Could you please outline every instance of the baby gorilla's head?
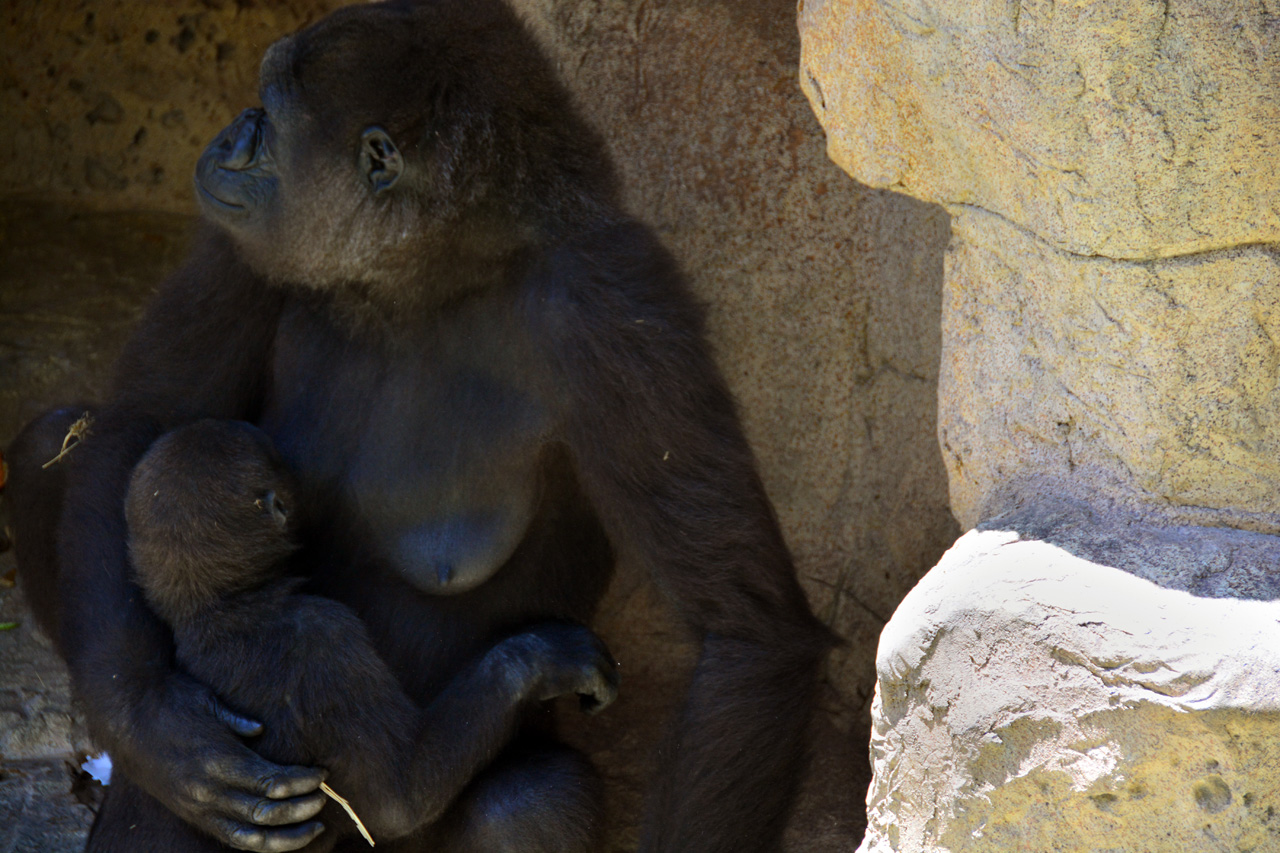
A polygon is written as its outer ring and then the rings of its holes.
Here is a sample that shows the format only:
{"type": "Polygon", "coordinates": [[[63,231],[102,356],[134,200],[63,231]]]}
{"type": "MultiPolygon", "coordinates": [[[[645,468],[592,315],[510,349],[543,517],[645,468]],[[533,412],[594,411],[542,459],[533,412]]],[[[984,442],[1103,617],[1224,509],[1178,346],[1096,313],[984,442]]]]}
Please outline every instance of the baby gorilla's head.
{"type": "Polygon", "coordinates": [[[289,479],[267,437],[253,425],[234,421],[205,420],[169,432],[156,441],[134,468],[126,500],[130,552],[137,578],[154,610],[172,624],[186,619],[205,606],[279,576],[283,560],[297,547],[291,536],[293,501],[289,479]]]}

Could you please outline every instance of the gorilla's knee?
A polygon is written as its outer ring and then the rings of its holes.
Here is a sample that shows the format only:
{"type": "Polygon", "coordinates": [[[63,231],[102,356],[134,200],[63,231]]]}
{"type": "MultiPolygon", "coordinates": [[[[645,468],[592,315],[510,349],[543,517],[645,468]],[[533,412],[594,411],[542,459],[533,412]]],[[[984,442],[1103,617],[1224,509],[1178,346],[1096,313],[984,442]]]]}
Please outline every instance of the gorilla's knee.
{"type": "Polygon", "coordinates": [[[556,746],[522,754],[491,769],[483,784],[476,789],[466,808],[469,842],[465,849],[498,853],[588,853],[599,849],[603,814],[603,797],[598,773],[585,757],[569,749],[556,746]]]}

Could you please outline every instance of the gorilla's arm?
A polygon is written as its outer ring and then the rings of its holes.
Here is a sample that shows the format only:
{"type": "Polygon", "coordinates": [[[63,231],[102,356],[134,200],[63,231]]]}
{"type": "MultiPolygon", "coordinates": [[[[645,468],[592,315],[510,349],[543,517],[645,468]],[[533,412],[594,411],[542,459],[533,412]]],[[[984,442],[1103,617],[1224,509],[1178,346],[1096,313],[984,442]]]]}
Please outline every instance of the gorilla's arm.
{"type": "Polygon", "coordinates": [[[256,732],[254,724],[224,709],[208,689],[174,667],[171,633],[145,605],[139,588],[131,582],[122,505],[132,467],[153,440],[166,430],[201,417],[250,418],[261,393],[281,299],[232,258],[223,238],[205,234],[187,262],[164,285],[121,357],[110,402],[98,412],[87,439],[71,454],[68,489],[59,531],[61,622],[59,633],[77,694],[84,700],[94,740],[107,749],[128,777],[183,818],[232,845],[255,850],[294,850],[319,832],[319,823],[304,823],[323,806],[320,771],[279,767],[258,757],[235,737],[256,732]],[[283,826],[268,831],[258,824],[283,826]]]}
{"type": "MultiPolygon", "coordinates": [[[[601,640],[585,626],[567,622],[545,622],[503,639],[459,672],[431,703],[419,712],[378,657],[359,619],[343,605],[310,597],[272,608],[269,616],[285,611],[287,622],[305,625],[290,642],[310,649],[300,673],[294,674],[278,660],[272,662],[271,684],[280,690],[278,711],[267,715],[286,731],[302,719],[301,736],[307,753],[330,770],[330,784],[349,799],[376,841],[394,840],[436,821],[512,741],[532,704],[577,693],[584,709],[594,714],[616,698],[618,680],[615,662],[601,640]]],[[[264,673],[236,671],[236,662],[223,656],[213,664],[221,669],[210,682],[239,679],[259,705],[263,702],[264,673]]],[[[249,637],[259,636],[260,614],[249,637]]]]}
{"type": "Polygon", "coordinates": [[[832,637],[810,611],[736,415],[733,402],[703,343],[701,313],[688,295],[671,260],[646,230],[625,224],[563,246],[534,274],[531,294],[552,360],[555,392],[561,395],[566,434],[583,484],[619,550],[643,560],[703,645],[687,698],[666,746],[641,850],[710,852],[778,850],[786,818],[806,764],[807,738],[820,665],[832,637]]]}

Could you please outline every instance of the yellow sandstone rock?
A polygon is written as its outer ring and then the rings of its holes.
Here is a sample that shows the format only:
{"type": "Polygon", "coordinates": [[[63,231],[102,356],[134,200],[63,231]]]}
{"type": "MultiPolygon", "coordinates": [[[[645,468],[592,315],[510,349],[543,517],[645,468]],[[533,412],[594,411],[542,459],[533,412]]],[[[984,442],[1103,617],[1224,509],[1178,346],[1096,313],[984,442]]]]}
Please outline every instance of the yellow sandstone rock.
{"type": "Polygon", "coordinates": [[[954,513],[969,532],[905,600],[881,636],[865,853],[1277,851],[1280,847],[1277,759],[1280,730],[1280,577],[1280,266],[1274,245],[1280,238],[1280,7],[1241,0],[802,0],[800,81],[827,133],[829,155],[857,180],[942,204],[953,218],[944,276],[938,427],[954,513]]]}
{"type": "Polygon", "coordinates": [[[1113,2],[1034,0],[805,0],[800,15],[802,41],[801,82],[828,134],[829,155],[859,180],[948,205],[974,205],[1013,221],[1055,246],[1078,254],[1130,259],[1167,257],[1280,239],[1280,197],[1276,195],[1280,147],[1280,119],[1277,9],[1266,3],[1205,0],[1120,0],[1113,2]]]}

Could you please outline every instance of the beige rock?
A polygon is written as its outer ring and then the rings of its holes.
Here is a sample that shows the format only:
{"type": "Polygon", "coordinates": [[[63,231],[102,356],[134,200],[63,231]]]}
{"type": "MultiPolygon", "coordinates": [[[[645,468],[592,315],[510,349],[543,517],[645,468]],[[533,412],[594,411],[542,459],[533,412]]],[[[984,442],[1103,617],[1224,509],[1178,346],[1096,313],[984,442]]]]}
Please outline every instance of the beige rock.
{"type": "Polygon", "coordinates": [[[877,661],[879,684],[873,712],[875,781],[868,795],[870,825],[862,853],[1009,850],[1104,852],[1277,850],[1276,812],[1280,803],[1280,602],[1202,598],[1172,590],[1007,529],[967,533],[903,603],[885,630],[877,661]]]}
{"type": "Polygon", "coordinates": [[[1280,104],[1272,97],[1280,70],[1273,44],[1277,9],[1270,2],[981,0],[807,0],[801,5],[802,84],[827,132],[829,152],[854,178],[944,204],[953,220],[945,273],[938,423],[954,512],[964,528],[977,525],[905,600],[881,638],[867,850],[1280,851],[1276,811],[1280,581],[1280,487],[1280,276],[1272,245],[1280,236],[1280,104]]]}
{"type": "Polygon", "coordinates": [[[1251,247],[1150,262],[1123,262],[1077,256],[1053,248],[994,215],[972,208],[956,211],[944,293],[944,342],[939,392],[939,434],[950,476],[952,510],[968,528],[1002,509],[1024,478],[1054,478],[1058,489],[1082,496],[1095,491],[1132,504],[1165,521],[1280,532],[1280,268],[1270,247],[1251,247]]]}
{"type": "Polygon", "coordinates": [[[1275,178],[1280,156],[1280,105],[1268,94],[1280,68],[1268,46],[1276,30],[1266,4],[1127,0],[1115,3],[810,0],[801,8],[802,83],[828,133],[829,151],[855,178],[945,204],[953,219],[953,243],[947,262],[939,433],[950,478],[952,508],[965,528],[1006,509],[1027,480],[1055,479],[1055,488],[1079,496],[1098,493],[1145,508],[1162,519],[1280,533],[1280,276],[1267,242],[1280,237],[1275,178]]]}
{"type": "Polygon", "coordinates": [[[1079,254],[1139,260],[1280,240],[1280,204],[1275,177],[1280,160],[1280,104],[1272,95],[1280,81],[1274,3],[1206,0],[1123,0],[1105,3],[1033,0],[805,0],[801,9],[802,84],[827,132],[830,155],[858,180],[950,205],[975,205],[1017,223],[1058,248],[1079,254]]]}

